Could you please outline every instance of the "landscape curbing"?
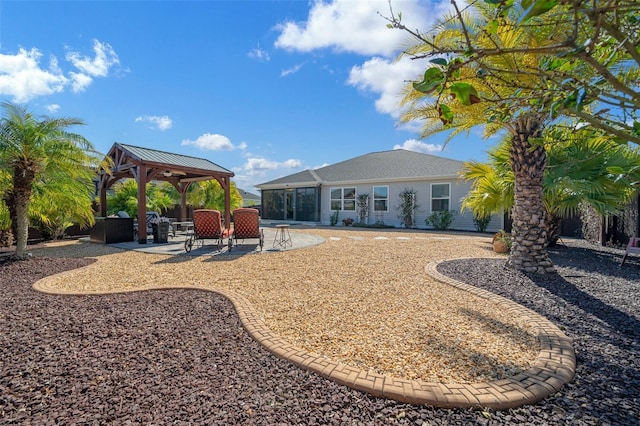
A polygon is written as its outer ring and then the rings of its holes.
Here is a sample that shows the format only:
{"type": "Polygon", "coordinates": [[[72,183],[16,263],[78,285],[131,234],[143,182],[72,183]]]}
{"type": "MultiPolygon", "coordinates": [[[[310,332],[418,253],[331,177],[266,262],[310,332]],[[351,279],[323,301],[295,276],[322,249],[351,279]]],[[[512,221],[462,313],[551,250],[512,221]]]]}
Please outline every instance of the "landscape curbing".
{"type": "MultiPolygon", "coordinates": [[[[501,410],[534,403],[558,391],[575,376],[576,360],[572,342],[559,328],[542,316],[512,301],[492,293],[452,279],[437,272],[438,261],[425,266],[425,272],[437,280],[488,300],[518,316],[525,318],[540,343],[540,352],[531,368],[512,377],[491,382],[463,384],[453,383],[447,384],[397,378],[380,374],[344,364],[294,346],[280,336],[271,331],[255,311],[249,301],[239,294],[226,290],[187,286],[170,287],[174,289],[191,289],[211,291],[221,295],[231,301],[246,332],[273,354],[298,366],[335,382],[377,397],[383,397],[406,403],[447,408],[489,408],[501,410]]],[[[62,292],[46,285],[51,277],[46,277],[33,284],[33,289],[44,293],[74,295],[105,294],[96,292],[62,292]]],[[[168,290],[163,286],[128,291],[157,290],[168,290]]],[[[68,271],[57,275],[62,275],[72,272],[68,271]]]]}

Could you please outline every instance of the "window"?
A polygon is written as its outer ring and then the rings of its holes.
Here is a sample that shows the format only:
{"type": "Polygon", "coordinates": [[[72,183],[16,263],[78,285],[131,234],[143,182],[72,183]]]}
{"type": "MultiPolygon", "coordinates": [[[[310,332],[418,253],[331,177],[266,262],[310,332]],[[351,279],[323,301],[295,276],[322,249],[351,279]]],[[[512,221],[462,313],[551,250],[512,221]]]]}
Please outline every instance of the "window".
{"type": "Polygon", "coordinates": [[[374,212],[384,212],[388,211],[388,186],[373,186],[373,192],[374,212]]]}
{"type": "Polygon", "coordinates": [[[443,184],[431,184],[431,211],[450,210],[450,184],[447,183],[443,184]]]}
{"type": "Polygon", "coordinates": [[[347,187],[343,188],[331,188],[331,210],[336,210],[355,211],[356,191],[355,187],[347,187]]]}

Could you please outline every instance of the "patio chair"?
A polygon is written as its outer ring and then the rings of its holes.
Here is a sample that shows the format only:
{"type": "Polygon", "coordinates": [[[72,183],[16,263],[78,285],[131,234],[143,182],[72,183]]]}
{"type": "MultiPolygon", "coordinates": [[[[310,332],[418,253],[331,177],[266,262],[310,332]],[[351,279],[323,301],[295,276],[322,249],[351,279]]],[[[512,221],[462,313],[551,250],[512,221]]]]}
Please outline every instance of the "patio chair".
{"type": "Polygon", "coordinates": [[[233,217],[234,229],[232,234],[229,238],[228,247],[230,252],[235,242],[236,247],[239,240],[250,239],[258,239],[259,241],[260,250],[262,251],[264,243],[264,235],[263,231],[259,226],[259,212],[257,209],[249,208],[240,208],[233,211],[233,217]]]}
{"type": "Polygon", "coordinates": [[[190,234],[185,241],[185,250],[189,253],[196,242],[200,243],[200,247],[204,246],[204,239],[211,239],[215,240],[218,250],[222,249],[224,238],[228,237],[228,231],[222,227],[221,214],[219,210],[203,209],[194,210],[193,217],[193,233],[190,234]]]}
{"type": "Polygon", "coordinates": [[[624,264],[629,253],[630,254],[631,253],[640,254],[640,237],[631,237],[627,246],[620,265],[622,267],[624,264]]]}

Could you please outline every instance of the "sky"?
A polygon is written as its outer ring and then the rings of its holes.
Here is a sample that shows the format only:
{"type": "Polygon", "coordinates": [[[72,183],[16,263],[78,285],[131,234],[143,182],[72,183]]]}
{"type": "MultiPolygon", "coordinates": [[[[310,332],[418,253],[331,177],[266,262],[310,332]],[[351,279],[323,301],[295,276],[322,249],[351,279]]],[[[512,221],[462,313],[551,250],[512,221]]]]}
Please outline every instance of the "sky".
{"type": "MultiPolygon", "coordinates": [[[[480,131],[458,136],[445,145],[446,133],[420,140],[420,123],[399,124],[401,91],[410,81],[421,80],[427,61],[396,59],[403,48],[415,43],[406,32],[386,28],[389,2],[372,0],[276,1],[56,1],[0,0],[0,101],[25,105],[35,115],[79,118],[86,124],[71,130],[86,137],[103,154],[117,142],[204,158],[236,173],[233,179],[239,188],[258,194],[255,185],[297,172],[329,165],[368,153],[401,148],[464,161],[484,159],[494,140],[483,140],[480,131]]],[[[408,27],[427,31],[450,5],[449,0],[392,0],[391,6],[408,27]]]]}

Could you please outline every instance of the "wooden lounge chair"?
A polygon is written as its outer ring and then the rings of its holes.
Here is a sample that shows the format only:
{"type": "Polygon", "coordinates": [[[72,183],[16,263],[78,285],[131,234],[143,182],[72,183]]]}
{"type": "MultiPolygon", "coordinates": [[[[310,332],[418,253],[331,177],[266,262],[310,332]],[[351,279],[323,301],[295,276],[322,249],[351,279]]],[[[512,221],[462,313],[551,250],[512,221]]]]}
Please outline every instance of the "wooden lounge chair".
{"type": "Polygon", "coordinates": [[[258,239],[261,252],[264,244],[264,235],[263,231],[259,226],[259,212],[257,209],[249,208],[240,208],[233,211],[233,217],[234,229],[232,234],[229,238],[229,252],[232,248],[234,239],[237,247],[238,240],[251,239],[258,239]]]}
{"type": "Polygon", "coordinates": [[[627,256],[631,253],[640,254],[640,237],[631,237],[627,246],[621,262],[621,266],[623,266],[626,260],[627,256]]]}
{"type": "Polygon", "coordinates": [[[185,241],[185,250],[189,253],[196,242],[200,242],[200,246],[204,246],[204,239],[211,239],[215,240],[219,251],[222,248],[224,239],[227,238],[228,234],[227,230],[222,228],[221,215],[219,210],[203,209],[194,210],[193,219],[193,233],[189,235],[185,241]]]}

